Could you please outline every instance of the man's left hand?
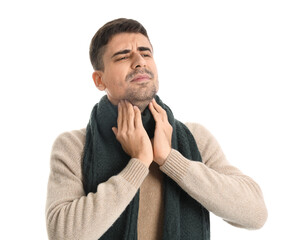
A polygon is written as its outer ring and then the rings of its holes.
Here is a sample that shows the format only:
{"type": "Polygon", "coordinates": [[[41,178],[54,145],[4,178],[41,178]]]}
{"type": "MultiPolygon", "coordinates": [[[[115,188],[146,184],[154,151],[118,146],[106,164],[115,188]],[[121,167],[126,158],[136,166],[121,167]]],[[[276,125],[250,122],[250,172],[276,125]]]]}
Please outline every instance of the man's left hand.
{"type": "Polygon", "coordinates": [[[171,143],[172,133],[173,129],[168,120],[168,118],[165,110],[153,99],[149,104],[149,108],[154,118],[156,125],[155,127],[154,138],[152,142],[153,146],[153,149],[154,161],[161,166],[162,165],[163,165],[168,156],[171,151],[171,143]]]}

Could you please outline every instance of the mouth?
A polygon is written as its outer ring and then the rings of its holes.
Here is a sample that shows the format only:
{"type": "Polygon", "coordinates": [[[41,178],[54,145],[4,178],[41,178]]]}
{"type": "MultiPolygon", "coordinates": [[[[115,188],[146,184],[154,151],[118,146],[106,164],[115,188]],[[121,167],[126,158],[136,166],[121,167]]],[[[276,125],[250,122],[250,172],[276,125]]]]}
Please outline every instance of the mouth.
{"type": "Polygon", "coordinates": [[[135,75],[133,79],[132,78],[131,82],[143,82],[148,81],[152,78],[147,74],[138,74],[136,75],[135,75]]]}

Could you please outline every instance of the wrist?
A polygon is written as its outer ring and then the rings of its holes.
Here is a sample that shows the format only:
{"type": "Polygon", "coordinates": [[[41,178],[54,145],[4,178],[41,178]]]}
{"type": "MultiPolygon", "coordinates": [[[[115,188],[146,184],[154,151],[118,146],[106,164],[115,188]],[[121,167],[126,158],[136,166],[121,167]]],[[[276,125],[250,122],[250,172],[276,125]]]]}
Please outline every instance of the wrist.
{"type": "Polygon", "coordinates": [[[154,159],[155,162],[160,166],[164,165],[164,164],[168,158],[172,150],[172,148],[170,148],[163,154],[161,155],[163,156],[156,158],[158,159],[154,159]]]}
{"type": "Polygon", "coordinates": [[[139,161],[143,163],[148,169],[151,164],[153,160],[152,158],[148,158],[139,156],[136,158],[140,160],[139,161]]]}
{"type": "Polygon", "coordinates": [[[124,177],[125,179],[131,183],[136,187],[139,188],[142,183],[147,175],[148,175],[149,170],[139,159],[131,158],[127,166],[121,171],[120,175],[124,177]]]}
{"type": "Polygon", "coordinates": [[[181,153],[176,150],[172,149],[172,150],[166,161],[164,165],[160,166],[160,170],[169,176],[173,179],[178,183],[181,182],[186,175],[190,168],[190,165],[191,161],[185,158],[181,153]]]}

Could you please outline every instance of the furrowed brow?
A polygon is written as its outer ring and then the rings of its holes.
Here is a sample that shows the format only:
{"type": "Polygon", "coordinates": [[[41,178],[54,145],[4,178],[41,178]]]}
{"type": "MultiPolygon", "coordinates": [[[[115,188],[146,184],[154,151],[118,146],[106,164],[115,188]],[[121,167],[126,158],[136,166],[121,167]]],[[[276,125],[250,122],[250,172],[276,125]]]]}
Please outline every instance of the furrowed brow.
{"type": "Polygon", "coordinates": [[[126,50],[122,50],[117,52],[113,54],[111,58],[112,58],[118,55],[126,54],[131,52],[131,50],[125,49],[126,50]]]}
{"type": "Polygon", "coordinates": [[[141,46],[143,47],[138,47],[138,50],[141,51],[150,51],[148,52],[152,53],[151,49],[147,47],[145,47],[141,46]]]}

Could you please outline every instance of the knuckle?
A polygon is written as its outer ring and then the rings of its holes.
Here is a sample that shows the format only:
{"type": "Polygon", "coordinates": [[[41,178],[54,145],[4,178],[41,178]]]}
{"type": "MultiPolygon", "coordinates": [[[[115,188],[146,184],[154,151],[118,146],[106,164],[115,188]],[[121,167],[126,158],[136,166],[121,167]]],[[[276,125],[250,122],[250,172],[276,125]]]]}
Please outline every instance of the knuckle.
{"type": "Polygon", "coordinates": [[[125,132],[120,132],[117,134],[117,138],[120,140],[122,140],[126,138],[126,136],[125,132]]]}
{"type": "Polygon", "coordinates": [[[129,129],[127,130],[125,135],[128,137],[132,136],[133,135],[133,131],[132,131],[129,129]]]}

